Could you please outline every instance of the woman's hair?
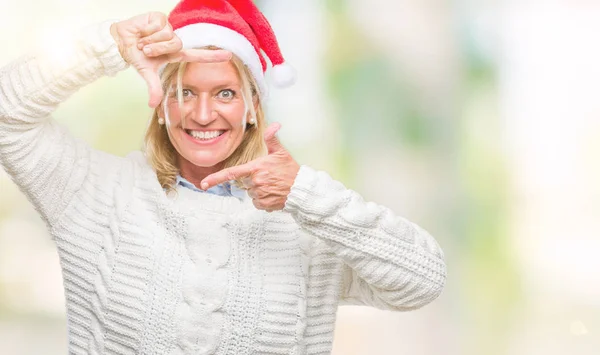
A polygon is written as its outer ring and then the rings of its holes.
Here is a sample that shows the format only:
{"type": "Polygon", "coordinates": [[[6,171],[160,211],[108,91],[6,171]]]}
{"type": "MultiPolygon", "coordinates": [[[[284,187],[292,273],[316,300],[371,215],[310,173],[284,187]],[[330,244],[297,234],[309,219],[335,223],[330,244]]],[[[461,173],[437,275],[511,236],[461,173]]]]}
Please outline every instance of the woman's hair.
{"type": "MultiPolygon", "coordinates": [[[[263,135],[266,124],[263,108],[259,98],[256,81],[250,71],[238,57],[233,55],[231,61],[241,82],[242,97],[246,107],[246,116],[249,112],[256,120],[255,124],[246,124],[246,128],[242,142],[232,154],[224,162],[224,168],[244,164],[266,154],[267,150],[263,135]]],[[[177,163],[178,155],[176,150],[169,138],[166,126],[158,123],[159,106],[155,109],[145,135],[144,141],[145,155],[156,172],[159,183],[168,192],[173,190],[176,179],[180,171],[177,163]]],[[[182,79],[187,63],[170,63],[164,69],[160,78],[166,101],[168,88],[176,78],[177,84],[177,95],[179,103],[182,104],[182,79]]],[[[242,187],[241,181],[236,181],[237,186],[242,187]]],[[[210,46],[205,49],[219,49],[216,47],[210,46]]]]}

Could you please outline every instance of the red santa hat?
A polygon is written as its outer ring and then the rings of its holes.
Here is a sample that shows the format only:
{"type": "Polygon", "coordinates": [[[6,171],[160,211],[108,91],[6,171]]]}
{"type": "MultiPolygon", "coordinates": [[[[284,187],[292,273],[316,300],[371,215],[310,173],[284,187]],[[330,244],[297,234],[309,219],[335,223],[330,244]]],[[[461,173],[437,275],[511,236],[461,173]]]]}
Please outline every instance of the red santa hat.
{"type": "Polygon", "coordinates": [[[284,87],[292,85],[295,81],[295,71],[284,60],[274,33],[268,21],[251,0],[181,0],[169,15],[169,21],[178,37],[182,40],[184,49],[198,48],[208,46],[215,46],[230,51],[239,57],[250,70],[259,86],[259,90],[263,96],[268,92],[264,74],[267,69],[267,63],[261,52],[265,53],[273,67],[271,72],[272,80],[277,87],[284,87]]]}

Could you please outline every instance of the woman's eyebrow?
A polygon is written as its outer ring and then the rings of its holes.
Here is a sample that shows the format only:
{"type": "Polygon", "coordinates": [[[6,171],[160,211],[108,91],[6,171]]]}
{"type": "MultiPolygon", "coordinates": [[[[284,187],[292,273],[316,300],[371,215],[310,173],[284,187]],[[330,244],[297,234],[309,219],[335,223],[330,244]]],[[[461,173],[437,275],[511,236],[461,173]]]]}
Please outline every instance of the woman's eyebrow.
{"type": "Polygon", "coordinates": [[[232,82],[228,82],[220,85],[216,85],[215,88],[216,89],[233,88],[237,88],[239,85],[239,83],[232,82]]]}
{"type": "MultiPolygon", "coordinates": [[[[221,82],[220,82],[210,86],[211,91],[212,90],[217,90],[227,88],[236,88],[240,86],[240,84],[234,81],[223,81],[221,82]]],[[[197,91],[201,91],[199,86],[192,84],[188,84],[184,83],[182,83],[182,88],[191,89],[197,91]]]]}

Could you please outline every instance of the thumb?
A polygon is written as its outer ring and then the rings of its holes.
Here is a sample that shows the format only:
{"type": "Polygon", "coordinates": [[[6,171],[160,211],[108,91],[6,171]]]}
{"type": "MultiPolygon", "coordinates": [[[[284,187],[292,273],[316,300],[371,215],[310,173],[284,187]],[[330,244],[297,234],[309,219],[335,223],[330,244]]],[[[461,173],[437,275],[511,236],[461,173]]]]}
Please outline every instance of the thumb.
{"type": "Polygon", "coordinates": [[[150,69],[140,69],[139,72],[140,74],[146,82],[148,88],[149,100],[148,104],[151,108],[155,108],[159,105],[162,99],[163,95],[162,87],[158,73],[150,69]]]}
{"type": "Polygon", "coordinates": [[[272,123],[265,129],[264,136],[265,142],[267,146],[268,152],[270,154],[280,150],[283,148],[279,140],[276,136],[276,134],[281,128],[281,123],[272,123]]]}
{"type": "Polygon", "coordinates": [[[163,13],[157,12],[149,12],[147,16],[146,24],[141,28],[140,34],[144,37],[148,36],[163,29],[167,23],[167,17],[163,13]]]}

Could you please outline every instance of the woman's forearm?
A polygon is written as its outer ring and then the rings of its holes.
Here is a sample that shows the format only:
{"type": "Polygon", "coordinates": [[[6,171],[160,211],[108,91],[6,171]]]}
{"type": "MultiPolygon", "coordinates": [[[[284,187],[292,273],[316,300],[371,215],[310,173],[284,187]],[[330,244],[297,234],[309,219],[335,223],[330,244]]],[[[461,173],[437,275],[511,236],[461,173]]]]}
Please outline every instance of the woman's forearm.
{"type": "Polygon", "coordinates": [[[62,127],[49,117],[56,107],[80,88],[104,75],[112,75],[126,67],[109,30],[110,22],[89,27],[74,36],[71,41],[59,42],[60,48],[51,48],[47,51],[27,56],[13,62],[0,70],[0,162],[21,190],[25,193],[47,221],[51,222],[59,216],[81,182],[89,163],[90,153],[88,146],[75,139],[62,127]]]}
{"type": "Polygon", "coordinates": [[[76,34],[48,46],[46,49],[19,59],[0,69],[0,121],[4,126],[15,122],[34,123],[47,116],[56,109],[58,105],[79,89],[105,75],[113,75],[127,67],[126,62],[121,58],[116,44],[110,33],[111,21],[91,26],[76,34]]]}
{"type": "Polygon", "coordinates": [[[383,308],[405,310],[417,308],[435,299],[440,293],[445,283],[446,269],[443,259],[443,254],[436,241],[425,231],[413,223],[395,215],[387,208],[370,202],[366,202],[355,192],[346,188],[323,172],[317,172],[303,165],[287,201],[285,210],[291,213],[303,229],[326,242],[335,253],[349,268],[345,280],[345,288],[343,297],[354,303],[364,303],[383,308]]]}

